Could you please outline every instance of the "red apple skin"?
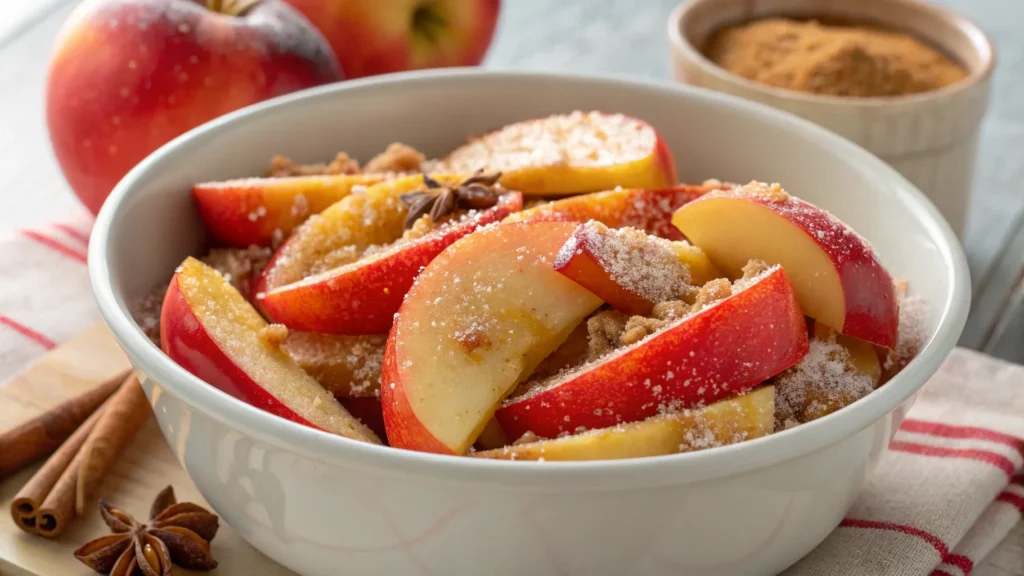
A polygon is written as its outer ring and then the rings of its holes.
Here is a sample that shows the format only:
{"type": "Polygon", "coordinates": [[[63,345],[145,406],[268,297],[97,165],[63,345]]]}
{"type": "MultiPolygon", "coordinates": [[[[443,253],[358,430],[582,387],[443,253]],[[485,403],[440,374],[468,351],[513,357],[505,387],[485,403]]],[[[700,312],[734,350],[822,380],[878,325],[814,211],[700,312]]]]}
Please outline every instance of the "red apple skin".
{"type": "Polygon", "coordinates": [[[309,19],[326,37],[347,77],[354,78],[414,69],[479,65],[486,53],[492,40],[501,6],[501,0],[285,0],[309,19]],[[426,16],[419,27],[415,24],[417,9],[426,16]],[[441,22],[436,29],[429,25],[431,16],[441,22]]]}
{"type": "Polygon", "coordinates": [[[258,308],[275,321],[293,330],[348,335],[381,334],[389,331],[404,298],[421,270],[452,243],[482,226],[499,221],[522,208],[522,196],[518,191],[501,196],[498,204],[465,221],[380,254],[362,258],[353,263],[295,283],[257,294],[258,308]]]}
{"type": "Polygon", "coordinates": [[[799,198],[787,196],[783,202],[770,195],[747,194],[734,190],[723,190],[710,193],[694,202],[740,196],[764,207],[785,218],[817,244],[832,263],[843,289],[845,316],[842,327],[834,327],[842,333],[890,349],[895,346],[899,320],[898,303],[892,278],[878,259],[871,245],[848,226],[824,210],[799,198]]]}
{"type": "Polygon", "coordinates": [[[672,216],[678,208],[698,198],[713,189],[700,185],[680,185],[669,188],[657,189],[634,188],[604,191],[562,198],[512,215],[507,221],[567,221],[584,223],[590,220],[596,220],[611,228],[631,227],[643,230],[649,234],[672,240],[683,240],[684,236],[671,222],[672,216]]]}
{"type": "Polygon", "coordinates": [[[437,439],[416,415],[408,398],[404,386],[395,386],[393,375],[400,373],[397,357],[396,338],[388,337],[382,367],[381,404],[389,408],[382,411],[387,435],[390,446],[431,453],[450,455],[457,454],[446,444],[437,439]]]}
{"type": "Polygon", "coordinates": [[[799,361],[808,351],[807,327],[792,286],[781,268],[776,268],[750,287],[665,329],[641,344],[611,355],[568,377],[557,385],[506,402],[494,415],[509,438],[518,438],[529,431],[543,438],[553,438],[564,433],[575,433],[578,428],[595,429],[641,420],[659,413],[659,406],[691,408],[707,405],[749,390],[799,361]]]}
{"type": "Polygon", "coordinates": [[[178,276],[174,275],[170,283],[161,310],[161,346],[164,352],[189,372],[230,395],[258,408],[290,421],[323,430],[295,412],[267,391],[227,356],[223,350],[213,341],[187,302],[178,285],[178,276]]]}
{"type": "Polygon", "coordinates": [[[185,131],[226,113],[272,97],[342,79],[340,70],[325,40],[305,18],[279,0],[264,0],[239,17],[216,13],[191,0],[110,0],[82,4],[68,21],[58,39],[49,67],[46,97],[46,117],[52,145],[63,172],[73,190],[90,211],[96,213],[115,184],[131,168],[152,151],[185,131]]]}

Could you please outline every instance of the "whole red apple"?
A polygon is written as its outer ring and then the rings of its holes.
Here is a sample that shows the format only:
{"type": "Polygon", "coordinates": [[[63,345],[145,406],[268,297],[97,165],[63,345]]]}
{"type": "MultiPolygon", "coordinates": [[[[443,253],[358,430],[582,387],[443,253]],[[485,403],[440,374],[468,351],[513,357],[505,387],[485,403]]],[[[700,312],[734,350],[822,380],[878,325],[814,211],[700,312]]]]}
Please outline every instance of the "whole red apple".
{"type": "Polygon", "coordinates": [[[328,40],[347,78],[353,78],[414,69],[477,65],[482,61],[492,40],[502,0],[286,0],[315,24],[328,40]]]}
{"type": "Polygon", "coordinates": [[[342,79],[339,67],[323,37],[303,16],[277,0],[141,0],[97,0],[84,2],[72,15],[59,35],[50,66],[46,96],[47,122],[54,151],[67,180],[78,197],[95,214],[115,184],[129,169],[162,144],[194,127],[226,113],[274,96],[342,79]]]}

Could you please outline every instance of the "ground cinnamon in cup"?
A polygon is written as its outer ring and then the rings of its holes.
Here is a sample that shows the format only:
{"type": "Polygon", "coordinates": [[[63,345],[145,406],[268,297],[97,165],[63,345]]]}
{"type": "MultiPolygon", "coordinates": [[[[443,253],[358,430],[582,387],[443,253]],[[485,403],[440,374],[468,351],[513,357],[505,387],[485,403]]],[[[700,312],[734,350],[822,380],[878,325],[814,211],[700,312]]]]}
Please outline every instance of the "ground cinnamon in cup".
{"type": "Polygon", "coordinates": [[[771,18],[724,28],[712,35],[705,52],[708,58],[732,73],[763,84],[791,90],[825,95],[863,97],[895,96],[932,91],[962,80],[967,75],[964,69],[941,53],[910,35],[863,25],[827,25],[817,21],[801,21],[783,18],[771,18]]]}

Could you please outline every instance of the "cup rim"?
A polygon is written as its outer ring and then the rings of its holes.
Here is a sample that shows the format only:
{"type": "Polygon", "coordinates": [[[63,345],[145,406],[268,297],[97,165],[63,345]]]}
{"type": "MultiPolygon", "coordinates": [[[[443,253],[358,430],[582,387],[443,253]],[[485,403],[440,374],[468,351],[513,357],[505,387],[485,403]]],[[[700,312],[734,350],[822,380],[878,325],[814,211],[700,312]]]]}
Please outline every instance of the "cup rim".
{"type": "MultiPolygon", "coordinates": [[[[932,14],[946,21],[964,37],[974,49],[982,65],[968,71],[968,76],[958,82],[935,90],[905,95],[865,97],[824,95],[786,89],[763,84],[730,72],[707,58],[681,31],[696,7],[721,0],[683,0],[670,14],[667,25],[668,40],[673,49],[681,52],[704,71],[721,81],[726,82],[779,99],[826,106],[852,106],[869,108],[900,105],[913,105],[956,96],[990,79],[997,59],[995,45],[981,27],[966,17],[952,10],[917,0],[885,0],[889,3],[932,14]]],[[[917,34],[909,33],[916,38],[917,34]]]]}
{"type": "Polygon", "coordinates": [[[806,120],[758,103],[696,87],[619,75],[542,71],[500,71],[458,68],[407,72],[360,79],[313,88],[265,101],[222,116],[170,141],[137,165],[116,186],[97,217],[89,247],[88,268],[95,297],[104,320],[140,370],[182,402],[214,420],[268,444],[325,463],[452,483],[495,484],[524,489],[621,489],[625,487],[663,486],[728,476],[770,466],[835,444],[887,416],[922,386],[953,349],[966,321],[970,295],[966,258],[950,226],[924,194],[892,168],[857,145],[806,120]],[[808,139],[882,175],[929,232],[945,262],[950,293],[939,305],[934,334],[912,363],[885,385],[866,397],[824,418],[761,438],[703,451],[623,460],[568,462],[515,462],[432,454],[367,444],[277,418],[202,381],[166,356],[139,328],[112,282],[109,257],[114,251],[110,233],[122,223],[125,210],[140,181],[169,157],[190,155],[189,150],[250,117],[276,109],[301,106],[310,99],[335,97],[337,93],[385,87],[472,80],[517,82],[525,79],[625,87],[635,90],[678,94],[757,117],[768,123],[803,132],[808,139]]]}

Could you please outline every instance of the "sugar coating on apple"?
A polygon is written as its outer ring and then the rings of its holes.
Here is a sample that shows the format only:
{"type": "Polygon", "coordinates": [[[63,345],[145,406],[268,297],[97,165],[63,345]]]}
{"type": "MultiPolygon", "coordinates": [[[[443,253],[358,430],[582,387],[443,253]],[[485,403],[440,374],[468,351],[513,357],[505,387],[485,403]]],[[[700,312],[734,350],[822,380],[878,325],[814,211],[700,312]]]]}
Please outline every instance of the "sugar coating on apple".
{"type": "Polygon", "coordinates": [[[570,223],[542,222],[491,225],[455,242],[426,267],[408,293],[389,336],[384,362],[381,398],[391,446],[438,453],[463,454],[479,436],[503,398],[531,374],[535,367],[564,341],[579,323],[602,303],[597,297],[551,268],[556,254],[577,225],[570,223]]]}
{"type": "Polygon", "coordinates": [[[554,439],[528,440],[526,436],[510,446],[472,453],[473,457],[494,459],[562,461],[605,460],[657,456],[705,449],[732,444],[765,436],[773,433],[775,422],[775,393],[772,386],[763,386],[747,394],[717,402],[704,408],[654,416],[642,421],[616,425],[612,427],[586,431],[554,439]]]}
{"type": "MultiPolygon", "coordinates": [[[[870,394],[879,382],[880,370],[876,356],[868,350],[870,357],[862,355],[865,351],[852,338],[845,346],[835,334],[816,330],[815,336],[810,339],[808,353],[796,364],[772,379],[777,391],[777,417],[780,430],[825,416],[870,394]]],[[[868,343],[859,340],[869,348],[868,343]]]]}
{"type": "Polygon", "coordinates": [[[591,353],[586,363],[546,381],[524,383],[494,414],[509,437],[517,438],[528,432],[546,438],[640,420],[656,414],[703,406],[749,390],[796,363],[807,353],[807,327],[789,280],[782,269],[752,262],[744,277],[732,284],[723,278],[702,287],[693,306],[682,302],[659,303],[651,318],[639,316],[628,317],[613,311],[602,312],[589,320],[591,353]]]}
{"type": "MultiPolygon", "coordinates": [[[[400,196],[424,188],[425,184],[421,175],[394,179],[376,184],[360,194],[350,195],[332,205],[319,214],[311,217],[280,247],[263,273],[256,289],[263,292],[301,280],[305,277],[355,262],[371,247],[389,245],[405,235],[405,218],[409,210],[400,196]]],[[[446,184],[455,184],[465,179],[463,175],[434,175],[434,179],[446,184]]]]}
{"type": "Polygon", "coordinates": [[[732,190],[712,192],[679,208],[672,221],[692,243],[702,249],[717,266],[730,276],[735,276],[748,259],[757,258],[783,267],[793,283],[805,314],[842,333],[890,348],[897,342],[898,306],[891,277],[881,264],[867,241],[826,211],[788,194],[778,184],[751,183],[732,190]]]}
{"type": "Polygon", "coordinates": [[[191,373],[229,394],[256,407],[289,420],[361,441],[380,443],[375,434],[350,415],[335,398],[300,368],[279,346],[288,332],[280,327],[272,328],[229,282],[214,269],[191,257],[178,268],[167,290],[161,312],[161,347],[169,357],[191,373]]]}
{"type": "Polygon", "coordinates": [[[515,123],[470,141],[450,153],[441,163],[443,169],[454,172],[471,172],[481,169],[502,172],[501,183],[509,189],[539,195],[574,194],[607,190],[620,186],[626,188],[665,188],[676,184],[675,165],[666,145],[654,128],[642,120],[619,114],[575,111],[571,113],[515,123]]]}
{"type": "Polygon", "coordinates": [[[381,370],[386,334],[374,335],[336,335],[290,331],[282,346],[283,350],[326,389],[337,397],[358,398],[376,398],[379,394],[381,370]]]}
{"type": "Polygon", "coordinates": [[[714,188],[701,185],[681,185],[668,188],[653,189],[639,188],[623,188],[562,198],[526,209],[509,217],[508,221],[534,221],[547,220],[584,222],[595,220],[613,228],[632,227],[669,240],[682,240],[683,236],[671,222],[672,216],[677,209],[714,188]]]}
{"type": "Polygon", "coordinates": [[[293,229],[311,216],[317,214],[355,191],[360,191],[387,178],[383,174],[342,174],[269,178],[250,178],[200,183],[193,186],[193,197],[201,218],[213,237],[220,243],[237,247],[247,247],[251,245],[268,246],[288,236],[293,229]]]}
{"type": "Polygon", "coordinates": [[[593,220],[578,226],[557,255],[554,265],[555,270],[575,281],[618,310],[631,315],[648,315],[656,303],[680,299],[690,287],[690,273],[669,241],[646,234],[642,231],[631,228],[610,228],[599,222],[593,220]]]}
{"type": "MultiPolygon", "coordinates": [[[[268,316],[292,329],[324,333],[356,335],[385,333],[389,330],[406,294],[420,271],[453,242],[483,226],[497,222],[522,207],[522,195],[516,191],[499,196],[494,206],[481,210],[470,210],[445,222],[434,223],[418,237],[408,235],[418,229],[414,226],[401,239],[387,246],[374,247],[355,261],[258,294],[257,302],[268,316]]],[[[426,216],[416,221],[417,225],[430,220],[426,216]]]]}

